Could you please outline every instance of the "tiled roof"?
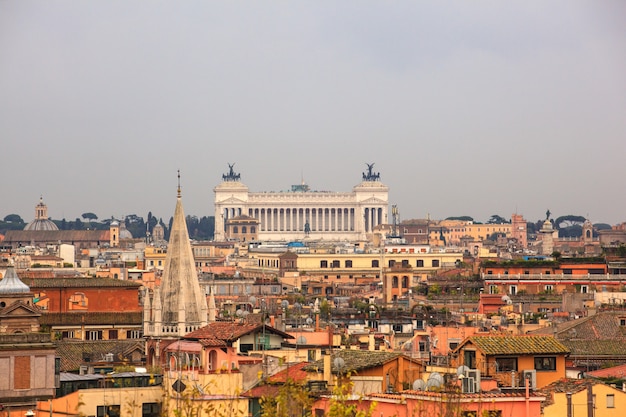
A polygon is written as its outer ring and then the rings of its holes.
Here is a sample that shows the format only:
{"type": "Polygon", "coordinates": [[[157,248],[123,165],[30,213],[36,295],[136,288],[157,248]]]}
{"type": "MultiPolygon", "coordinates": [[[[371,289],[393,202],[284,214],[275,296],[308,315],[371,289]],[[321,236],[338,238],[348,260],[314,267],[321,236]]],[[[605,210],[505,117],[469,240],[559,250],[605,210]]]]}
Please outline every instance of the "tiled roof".
{"type": "Polygon", "coordinates": [[[556,332],[552,329],[540,329],[534,333],[555,333],[557,338],[562,341],[567,340],[620,340],[626,342],[626,326],[620,326],[620,318],[626,318],[626,310],[619,312],[603,312],[576,320],[571,321],[558,324],[556,328],[556,332]]]}
{"type": "MultiPolygon", "coordinates": [[[[258,331],[262,331],[264,326],[258,323],[237,322],[233,321],[231,322],[216,322],[210,323],[206,326],[185,335],[185,339],[206,340],[206,343],[211,343],[210,341],[215,339],[228,342],[235,341],[243,336],[258,330],[258,331]]],[[[293,339],[293,336],[266,325],[264,330],[269,333],[277,334],[285,338],[293,339]]]]}
{"type": "Polygon", "coordinates": [[[587,372],[586,371],[585,375],[597,378],[610,378],[614,377],[617,378],[626,379],[626,364],[622,364],[624,365],[620,365],[608,368],[600,369],[595,371],[587,372]]]}
{"type": "MultiPolygon", "coordinates": [[[[351,350],[350,349],[333,351],[331,359],[331,369],[332,373],[336,373],[357,372],[361,370],[380,366],[389,361],[403,355],[399,353],[383,351],[373,351],[351,350]],[[341,357],[343,364],[341,369],[336,365],[341,362],[335,360],[341,357]]],[[[320,372],[324,370],[324,361],[321,359],[304,366],[303,370],[309,372],[316,371],[320,372]]]]}
{"type": "Polygon", "coordinates": [[[626,356],[626,326],[620,326],[620,318],[626,318],[626,312],[622,311],[620,312],[603,312],[576,320],[558,324],[556,328],[540,329],[534,332],[535,335],[542,334],[554,334],[557,339],[571,351],[571,356],[626,356]]]}
{"type": "Polygon", "coordinates": [[[109,242],[110,238],[110,231],[108,230],[57,230],[53,231],[45,230],[8,230],[5,236],[5,243],[32,242],[92,242],[109,242]]]}
{"type": "Polygon", "coordinates": [[[301,362],[296,364],[289,366],[284,370],[277,373],[267,378],[267,382],[271,384],[284,384],[287,380],[291,380],[297,382],[301,382],[307,380],[307,373],[302,369],[309,364],[306,362],[301,362]]]}
{"type": "Polygon", "coordinates": [[[609,356],[613,357],[618,356],[626,357],[626,346],[623,341],[617,340],[563,340],[562,344],[566,346],[571,352],[570,356],[574,357],[579,356],[597,356],[595,357],[609,356]]]}
{"type": "Polygon", "coordinates": [[[468,338],[475,346],[488,355],[511,354],[565,354],[569,353],[569,349],[552,336],[532,336],[524,335],[520,336],[498,335],[491,335],[487,336],[475,335],[468,338]]]}
{"type": "Polygon", "coordinates": [[[108,353],[112,353],[116,363],[126,360],[130,361],[131,355],[134,351],[144,352],[144,342],[140,340],[112,340],[80,341],[63,340],[55,342],[56,353],[61,359],[61,372],[77,371],[83,363],[83,356],[89,356],[91,362],[99,362],[103,360],[108,353]]]}
{"type": "Polygon", "coordinates": [[[60,313],[43,313],[40,319],[40,324],[49,326],[74,325],[142,325],[143,321],[142,312],[82,312],[60,313]]]}
{"type": "Polygon", "coordinates": [[[63,278],[22,278],[22,281],[32,289],[51,288],[92,288],[131,287],[138,288],[142,285],[140,282],[107,278],[87,277],[67,277],[63,278]]]}

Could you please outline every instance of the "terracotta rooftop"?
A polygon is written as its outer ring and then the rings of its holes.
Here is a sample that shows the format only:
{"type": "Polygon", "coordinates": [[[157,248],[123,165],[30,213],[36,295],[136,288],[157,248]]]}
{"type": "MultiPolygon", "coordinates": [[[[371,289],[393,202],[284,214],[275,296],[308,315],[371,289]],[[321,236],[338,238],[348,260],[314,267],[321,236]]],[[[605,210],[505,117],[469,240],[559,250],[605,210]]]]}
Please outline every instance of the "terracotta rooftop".
{"type": "Polygon", "coordinates": [[[143,321],[142,311],[130,312],[93,312],[85,311],[83,312],[52,313],[44,312],[40,319],[40,324],[50,326],[71,325],[75,326],[84,325],[142,325],[143,321]]]}
{"type": "MultiPolygon", "coordinates": [[[[349,350],[337,350],[332,352],[331,363],[331,372],[336,373],[357,372],[361,370],[377,367],[385,363],[402,355],[403,354],[395,352],[379,351],[349,350]],[[338,363],[337,358],[341,358],[343,363],[341,369],[337,365],[338,363]]],[[[304,371],[311,372],[315,371],[320,372],[324,370],[324,359],[307,364],[303,369],[304,371]]]]}
{"type": "Polygon", "coordinates": [[[531,334],[533,335],[546,334],[554,334],[557,339],[570,350],[572,356],[626,356],[626,349],[623,348],[626,344],[626,325],[621,325],[621,319],[626,320],[626,311],[603,312],[590,316],[579,319],[557,324],[556,328],[539,329],[531,334]]]}
{"type": "Polygon", "coordinates": [[[213,340],[219,340],[227,342],[235,341],[243,336],[256,331],[263,331],[264,326],[265,328],[265,332],[277,334],[290,339],[293,337],[272,327],[263,325],[258,323],[250,323],[230,321],[231,322],[216,322],[210,323],[206,326],[185,335],[185,339],[204,340],[206,344],[213,340]]]}
{"type": "MultiPolygon", "coordinates": [[[[141,287],[142,283],[135,281],[123,280],[107,278],[83,277],[70,277],[58,278],[22,278],[22,281],[32,289],[49,288],[82,288],[133,287],[137,288],[141,287]]],[[[21,277],[22,277],[22,274],[17,274],[21,277]]]]}
{"type": "MultiPolygon", "coordinates": [[[[565,354],[569,353],[569,349],[552,336],[535,336],[523,335],[519,336],[497,335],[490,335],[486,336],[480,335],[469,336],[468,340],[485,353],[489,355],[512,354],[517,354],[521,355],[528,354],[565,354]]],[[[463,343],[458,349],[462,347],[465,343],[463,343]]]]}
{"type": "Polygon", "coordinates": [[[302,369],[309,364],[306,362],[301,362],[296,364],[289,366],[284,370],[277,373],[267,378],[267,383],[272,384],[284,384],[287,380],[291,380],[297,382],[301,382],[306,381],[307,377],[307,373],[302,369]]]}
{"type": "Polygon", "coordinates": [[[597,371],[586,372],[585,374],[592,377],[599,378],[610,378],[614,377],[617,378],[626,379],[626,364],[621,365],[608,368],[596,370],[597,371]]]}
{"type": "Polygon", "coordinates": [[[144,342],[141,340],[108,340],[86,341],[73,341],[68,339],[55,342],[56,348],[56,354],[61,358],[61,371],[76,371],[84,364],[83,357],[88,356],[91,363],[102,361],[106,354],[113,353],[115,363],[126,361],[130,362],[133,351],[141,352],[143,356],[144,348],[144,342]]]}

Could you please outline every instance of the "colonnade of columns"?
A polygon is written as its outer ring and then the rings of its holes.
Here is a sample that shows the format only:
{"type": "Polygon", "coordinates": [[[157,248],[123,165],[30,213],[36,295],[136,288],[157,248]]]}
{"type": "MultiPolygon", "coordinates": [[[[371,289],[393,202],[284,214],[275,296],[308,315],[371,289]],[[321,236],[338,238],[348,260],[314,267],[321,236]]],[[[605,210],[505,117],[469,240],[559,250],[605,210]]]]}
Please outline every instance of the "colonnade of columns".
{"type": "MultiPolygon", "coordinates": [[[[379,207],[361,207],[361,213],[357,213],[358,209],[352,208],[272,208],[257,207],[248,209],[248,216],[258,219],[260,223],[259,232],[305,232],[307,222],[311,233],[320,232],[371,232],[375,226],[385,222],[383,209],[379,207]]],[[[243,214],[241,208],[223,208],[223,225],[229,219],[243,214]]]]}

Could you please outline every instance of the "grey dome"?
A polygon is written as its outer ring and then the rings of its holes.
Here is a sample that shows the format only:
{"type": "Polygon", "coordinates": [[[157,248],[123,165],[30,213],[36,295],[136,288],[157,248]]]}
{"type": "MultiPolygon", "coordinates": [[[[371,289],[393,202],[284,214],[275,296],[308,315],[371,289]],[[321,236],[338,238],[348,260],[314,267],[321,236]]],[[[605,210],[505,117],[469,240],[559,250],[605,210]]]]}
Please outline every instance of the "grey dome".
{"type": "Polygon", "coordinates": [[[4,278],[0,282],[0,294],[19,294],[30,293],[30,288],[25,284],[21,281],[17,275],[13,266],[9,266],[6,271],[4,278]]]}
{"type": "Polygon", "coordinates": [[[37,231],[55,231],[59,230],[55,223],[48,219],[37,219],[29,223],[25,226],[24,230],[37,231]]]}

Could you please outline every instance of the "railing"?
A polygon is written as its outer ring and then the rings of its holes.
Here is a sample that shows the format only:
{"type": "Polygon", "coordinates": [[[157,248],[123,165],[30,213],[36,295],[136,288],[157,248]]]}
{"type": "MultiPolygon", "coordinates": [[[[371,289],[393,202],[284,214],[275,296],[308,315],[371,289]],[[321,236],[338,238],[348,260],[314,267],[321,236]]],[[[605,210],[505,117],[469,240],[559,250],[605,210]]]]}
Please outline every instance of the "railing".
{"type": "Polygon", "coordinates": [[[574,280],[587,281],[591,280],[596,281],[609,281],[626,282],[626,274],[586,274],[582,275],[576,274],[483,274],[481,276],[487,283],[490,280],[508,280],[512,281],[531,280],[568,280],[566,281],[574,280]]]}

